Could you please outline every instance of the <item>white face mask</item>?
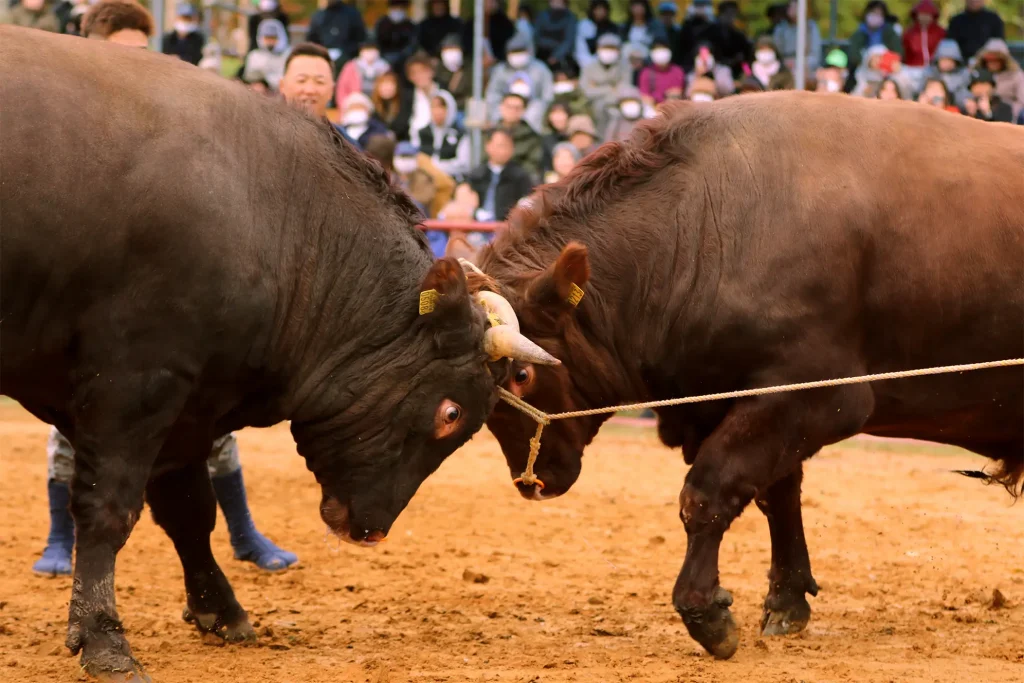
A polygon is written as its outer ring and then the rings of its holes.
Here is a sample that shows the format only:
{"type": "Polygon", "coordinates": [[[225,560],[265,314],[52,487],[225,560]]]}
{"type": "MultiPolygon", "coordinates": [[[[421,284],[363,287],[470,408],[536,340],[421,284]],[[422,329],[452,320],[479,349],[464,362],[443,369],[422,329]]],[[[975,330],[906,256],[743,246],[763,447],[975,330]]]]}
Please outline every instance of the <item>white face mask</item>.
{"type": "Polygon", "coordinates": [[[373,64],[380,58],[380,53],[375,50],[364,50],[359,53],[360,60],[363,64],[368,66],[373,64]]]}
{"type": "Polygon", "coordinates": [[[529,57],[528,53],[519,52],[508,54],[507,59],[510,66],[516,69],[521,69],[527,66],[529,62],[529,57]]]}
{"type": "Polygon", "coordinates": [[[625,118],[632,120],[640,117],[642,113],[642,107],[640,102],[630,100],[620,103],[620,110],[625,118]]]}
{"type": "Polygon", "coordinates": [[[651,51],[651,59],[653,63],[659,66],[664,66],[670,63],[672,54],[670,49],[664,48],[658,48],[651,51]]]}
{"type": "Polygon", "coordinates": [[[414,171],[418,168],[418,163],[415,158],[405,157],[396,157],[393,163],[395,170],[401,174],[406,175],[414,171]]]}
{"type": "Polygon", "coordinates": [[[825,80],[824,84],[826,91],[831,92],[838,92],[840,89],[840,85],[837,81],[831,80],[825,80]]]}
{"type": "Polygon", "coordinates": [[[388,13],[388,17],[395,23],[399,23],[405,20],[406,16],[406,11],[402,9],[391,9],[388,13]]]}
{"type": "Polygon", "coordinates": [[[515,81],[509,88],[509,92],[525,98],[529,98],[531,94],[531,87],[522,81],[515,81]]]}
{"type": "Polygon", "coordinates": [[[714,102],[714,97],[707,93],[694,93],[691,97],[691,102],[714,102]]]}
{"type": "Polygon", "coordinates": [[[278,6],[278,2],[275,0],[260,0],[259,5],[258,5],[261,12],[267,13],[276,10],[278,6]]]}
{"type": "Polygon", "coordinates": [[[774,51],[770,50],[760,50],[756,52],[755,57],[756,61],[761,64],[770,64],[776,60],[776,55],[774,51]]]}
{"type": "Polygon", "coordinates": [[[359,108],[347,112],[344,114],[342,122],[347,126],[357,126],[366,124],[369,119],[369,115],[366,110],[359,108]]]}
{"type": "Polygon", "coordinates": [[[175,31],[181,34],[188,34],[193,32],[197,29],[197,25],[191,22],[178,20],[180,21],[176,21],[174,25],[175,31]]]}
{"type": "Polygon", "coordinates": [[[599,61],[606,66],[614,64],[619,60],[619,51],[614,49],[608,49],[606,48],[597,50],[597,56],[599,61]]]}
{"type": "Polygon", "coordinates": [[[575,88],[574,84],[569,81],[561,81],[553,83],[553,92],[558,95],[565,94],[572,92],[575,88]]]}
{"type": "Polygon", "coordinates": [[[461,50],[455,49],[446,49],[441,52],[441,60],[446,69],[452,72],[458,71],[463,66],[463,55],[461,50]]]}

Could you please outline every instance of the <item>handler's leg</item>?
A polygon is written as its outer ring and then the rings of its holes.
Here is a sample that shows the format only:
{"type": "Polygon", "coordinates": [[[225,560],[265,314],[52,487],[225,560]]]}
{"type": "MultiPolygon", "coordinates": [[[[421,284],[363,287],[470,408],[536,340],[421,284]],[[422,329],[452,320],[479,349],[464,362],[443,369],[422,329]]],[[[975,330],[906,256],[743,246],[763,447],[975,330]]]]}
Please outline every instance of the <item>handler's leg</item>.
{"type": "Polygon", "coordinates": [[[216,503],[205,463],[198,462],[163,475],[147,484],[146,494],[154,519],[165,531],[173,542],[183,566],[187,598],[186,621],[194,622],[200,631],[215,633],[230,641],[237,641],[256,637],[244,611],[235,598],[231,586],[214,559],[210,544],[210,535],[214,528],[216,519],[216,503]]]}
{"type": "Polygon", "coordinates": [[[771,567],[769,573],[769,590],[765,600],[761,626],[763,635],[783,635],[797,633],[805,628],[810,618],[811,610],[805,595],[817,596],[818,587],[812,576],[801,513],[800,491],[803,473],[801,465],[799,470],[773,484],[766,493],[757,497],[755,502],[767,518],[771,536],[772,552],[771,567]]]}
{"type": "Polygon", "coordinates": [[[238,452],[237,441],[234,434],[229,433],[214,442],[208,462],[209,474],[217,499],[226,519],[236,559],[252,562],[261,568],[270,571],[282,570],[297,562],[297,555],[281,549],[256,529],[248,505],[238,452]]]}
{"type": "Polygon", "coordinates": [[[187,380],[169,371],[133,371],[123,360],[116,371],[102,372],[76,388],[72,417],[75,421],[75,473],[71,486],[71,507],[76,529],[76,556],[66,644],[73,653],[81,652],[81,663],[85,672],[105,680],[133,680],[132,675],[146,678],[141,666],[133,657],[115,607],[114,575],[116,555],[127,539],[142,510],[145,488],[151,468],[184,404],[190,387],[187,380]]]}
{"type": "Polygon", "coordinates": [[[72,557],[75,535],[73,519],[70,510],[70,483],[74,470],[74,450],[70,443],[55,427],[51,427],[47,445],[47,455],[48,473],[47,490],[50,514],[50,528],[45,549],[31,569],[35,573],[44,576],[55,576],[70,575],[72,571],[72,557]]]}

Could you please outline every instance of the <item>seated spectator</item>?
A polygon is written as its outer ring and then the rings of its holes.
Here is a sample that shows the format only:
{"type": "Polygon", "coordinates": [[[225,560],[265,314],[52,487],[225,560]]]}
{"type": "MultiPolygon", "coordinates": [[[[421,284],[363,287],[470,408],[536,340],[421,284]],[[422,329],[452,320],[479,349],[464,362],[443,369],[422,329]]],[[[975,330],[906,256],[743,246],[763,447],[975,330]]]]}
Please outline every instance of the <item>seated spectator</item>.
{"type": "Polygon", "coordinates": [[[277,91],[279,84],[284,72],[284,67],[289,47],[288,34],[281,22],[275,19],[265,19],[259,25],[257,32],[257,49],[250,51],[246,57],[243,72],[243,80],[250,82],[260,77],[264,80],[273,91],[277,91]]]}
{"type": "Polygon", "coordinates": [[[206,38],[199,29],[198,18],[198,13],[193,5],[183,2],[177,5],[176,13],[177,17],[172,31],[166,34],[163,39],[163,53],[176,56],[185,61],[197,66],[203,57],[203,49],[206,44],[206,38]]]}
{"type": "Polygon", "coordinates": [[[454,99],[451,94],[444,90],[438,90],[433,97],[431,103],[431,123],[419,131],[420,152],[430,158],[436,168],[457,180],[461,180],[471,169],[471,155],[470,138],[456,121],[458,110],[454,99]]]}
{"type": "Polygon", "coordinates": [[[646,103],[650,105],[659,104],[665,100],[666,92],[671,89],[683,89],[685,85],[685,76],[682,68],[677,64],[672,63],[672,52],[666,42],[659,39],[655,41],[653,48],[650,53],[652,64],[642,70],[639,80],[639,89],[646,103]]]}
{"type": "Polygon", "coordinates": [[[878,85],[874,97],[880,100],[900,100],[904,99],[903,95],[899,86],[892,78],[886,76],[878,85]]]}
{"type": "Polygon", "coordinates": [[[575,76],[574,70],[567,68],[560,68],[555,70],[553,74],[554,80],[552,88],[554,96],[553,103],[562,104],[568,109],[570,116],[580,114],[592,115],[591,102],[580,88],[575,76]]]}
{"type": "Polygon", "coordinates": [[[680,29],[679,54],[674,60],[688,73],[693,71],[695,57],[699,45],[710,45],[712,53],[717,54],[720,50],[717,43],[718,33],[715,29],[714,18],[714,11],[711,0],[693,0],[687,10],[687,17],[680,29]]]}
{"type": "Polygon", "coordinates": [[[706,76],[714,80],[718,98],[733,94],[735,90],[735,81],[731,70],[728,66],[716,62],[711,44],[702,44],[698,46],[690,79],[706,76]]]}
{"type": "Polygon", "coordinates": [[[693,79],[690,84],[688,91],[688,100],[695,102],[711,102],[724,96],[719,90],[715,81],[706,76],[700,76],[693,79]]]}
{"type": "Polygon", "coordinates": [[[393,72],[388,72],[378,77],[371,97],[377,116],[388,128],[398,140],[405,140],[409,139],[410,119],[412,108],[412,99],[411,94],[408,90],[402,91],[399,87],[398,76],[393,72]]]}
{"type": "Polygon", "coordinates": [[[583,70],[579,87],[592,105],[595,121],[600,128],[608,124],[609,110],[613,105],[616,94],[623,87],[632,84],[632,71],[627,61],[623,59],[621,49],[621,39],[613,34],[606,34],[597,40],[597,59],[583,70]]]}
{"type": "Polygon", "coordinates": [[[618,93],[616,99],[617,108],[611,114],[609,123],[604,135],[604,140],[611,142],[626,140],[631,134],[634,129],[644,117],[644,108],[640,91],[631,86],[627,86],[618,93]]]}
{"type": "MultiPolygon", "coordinates": [[[[790,72],[795,68],[795,59],[797,51],[797,44],[798,30],[797,26],[798,14],[798,0],[790,0],[786,10],[785,19],[775,27],[772,37],[786,70],[790,72]]],[[[806,41],[806,62],[808,73],[813,74],[817,69],[822,51],[820,30],[817,23],[810,15],[811,4],[807,3],[809,14],[807,20],[806,41]]]]}
{"type": "Polygon", "coordinates": [[[926,78],[925,73],[939,44],[945,36],[945,30],[937,23],[940,12],[932,0],[920,0],[911,11],[910,16],[912,23],[902,35],[904,68],[913,89],[919,90],[926,78]]]}
{"type": "Polygon", "coordinates": [[[11,25],[57,33],[61,33],[61,27],[53,3],[49,0],[22,0],[8,10],[5,6],[0,6],[0,24],[6,23],[11,25]]]}
{"type": "Polygon", "coordinates": [[[405,71],[407,79],[412,86],[412,103],[411,114],[409,123],[410,131],[409,139],[416,145],[421,145],[418,136],[419,131],[430,125],[432,117],[431,112],[433,97],[441,90],[435,81],[435,70],[433,61],[425,52],[419,52],[406,61],[405,71]]]}
{"type": "Polygon", "coordinates": [[[543,157],[543,145],[541,137],[536,131],[524,118],[526,107],[526,100],[520,95],[513,93],[508,93],[503,99],[500,106],[500,115],[498,126],[509,134],[514,144],[513,160],[520,166],[536,178],[540,177],[543,157]]]}
{"type": "MultiPolygon", "coordinates": [[[[452,230],[447,231],[437,230],[427,230],[426,234],[435,256],[440,257],[448,253],[449,244],[457,244],[459,240],[464,241],[469,252],[474,252],[488,243],[493,236],[492,232],[452,230]]],[[[445,221],[471,222],[475,220],[475,213],[479,206],[479,197],[467,183],[461,183],[455,189],[453,198],[439,213],[438,218],[445,221]]]]}
{"type": "MultiPolygon", "coordinates": [[[[429,0],[428,9],[428,17],[421,22],[418,28],[418,43],[421,49],[433,57],[439,57],[444,41],[453,35],[458,36],[462,30],[464,24],[460,18],[452,16],[450,12],[450,4],[448,0],[429,0]]],[[[461,41],[457,41],[457,45],[461,48],[461,41]]]]}
{"type": "Polygon", "coordinates": [[[220,45],[216,42],[206,43],[202,50],[202,56],[197,66],[202,70],[206,70],[214,74],[220,75],[222,72],[222,53],[220,45]]]}
{"type": "Polygon", "coordinates": [[[514,161],[514,140],[504,128],[496,128],[489,133],[485,147],[486,162],[475,169],[468,175],[468,183],[479,198],[480,206],[475,212],[474,219],[481,221],[504,221],[518,202],[532,191],[535,182],[529,172],[514,161]]]}
{"type": "Polygon", "coordinates": [[[597,148],[599,141],[595,125],[591,117],[583,115],[571,116],[568,122],[566,133],[570,141],[580,152],[582,156],[586,156],[597,148]]]}
{"type": "Polygon", "coordinates": [[[149,39],[155,31],[153,16],[135,0],[100,0],[89,9],[81,20],[81,36],[91,39],[97,39],[130,47],[148,48],[149,39]]]}
{"type": "Polygon", "coordinates": [[[382,58],[376,42],[372,41],[366,41],[360,46],[357,58],[349,61],[341,70],[339,75],[334,99],[336,103],[342,103],[351,93],[360,92],[368,96],[372,96],[375,83],[380,76],[391,70],[390,64],[382,58]]]}
{"type": "MultiPolygon", "coordinates": [[[[440,88],[449,92],[454,98],[460,113],[464,113],[469,99],[472,95],[472,84],[473,74],[471,59],[467,61],[463,52],[460,37],[455,34],[449,34],[440,44],[440,62],[435,71],[435,78],[440,88]]],[[[484,88],[487,88],[487,70],[484,69],[484,88]]]]}
{"type": "Polygon", "coordinates": [[[434,218],[451,199],[455,186],[454,180],[442,171],[434,166],[429,157],[421,152],[415,145],[409,142],[399,142],[395,150],[393,163],[395,174],[401,186],[419,205],[425,209],[424,213],[429,218],[434,218]]]}
{"type": "Polygon", "coordinates": [[[286,43],[288,35],[287,30],[290,24],[288,14],[281,9],[278,0],[258,0],[257,5],[258,12],[249,16],[247,21],[249,40],[250,40],[249,51],[255,50],[259,48],[258,39],[258,26],[265,20],[272,19],[278,21],[285,29],[286,43]]]}
{"type": "Polygon", "coordinates": [[[933,56],[932,64],[926,73],[926,79],[939,78],[944,82],[956,105],[961,106],[967,94],[967,87],[970,81],[970,73],[966,68],[958,44],[949,38],[941,41],[933,56]]]}
{"type": "MultiPolygon", "coordinates": [[[[506,14],[501,0],[485,0],[484,34],[490,47],[490,51],[492,58],[501,62],[507,58],[507,44],[516,35],[516,26],[506,14]]],[[[473,54],[474,21],[467,21],[463,27],[463,53],[468,56],[473,54]]],[[[528,49],[531,43],[526,38],[525,44],[528,49]]],[[[485,68],[488,64],[485,59],[485,68]]]]}
{"type": "Polygon", "coordinates": [[[388,62],[393,70],[400,72],[404,69],[406,60],[413,55],[417,47],[417,28],[408,15],[410,0],[388,0],[388,13],[379,19],[375,27],[374,34],[383,59],[388,62]]]}
{"type": "Polygon", "coordinates": [[[663,24],[654,19],[652,10],[648,0],[629,0],[629,19],[620,31],[620,37],[623,43],[634,43],[640,45],[649,50],[656,39],[667,40],[663,24]]]}
{"type": "Polygon", "coordinates": [[[629,84],[635,87],[638,85],[639,75],[648,62],[649,56],[649,50],[647,46],[636,43],[626,43],[623,48],[623,53],[629,67],[629,84]]]}
{"type": "Polygon", "coordinates": [[[571,115],[567,106],[556,101],[550,108],[546,117],[546,125],[543,132],[542,141],[543,149],[542,170],[546,172],[552,169],[554,148],[559,144],[568,141],[568,122],[571,115]]]}
{"type": "Polygon", "coordinates": [[[684,58],[681,39],[681,28],[677,20],[679,9],[677,3],[671,0],[657,3],[657,19],[660,23],[662,29],[660,37],[672,52],[674,63],[681,65],[684,58]]]}
{"type": "Polygon", "coordinates": [[[574,55],[578,67],[581,71],[596,60],[597,41],[602,36],[609,33],[618,35],[621,29],[618,25],[611,21],[609,0],[591,0],[586,18],[578,22],[574,55]]]}
{"type": "MultiPolygon", "coordinates": [[[[792,74],[782,61],[782,57],[772,38],[762,37],[756,42],[754,50],[755,59],[751,66],[751,78],[762,91],[781,90],[795,89],[795,80],[792,74]]],[[[750,86],[749,80],[745,79],[750,86]]]]}
{"type": "Polygon", "coordinates": [[[306,40],[326,48],[333,63],[340,66],[356,56],[359,48],[367,39],[367,33],[361,11],[355,7],[355,3],[342,0],[327,0],[327,6],[315,12],[310,20],[306,40]]]}
{"type": "MultiPolygon", "coordinates": [[[[333,67],[328,51],[321,46],[310,43],[302,43],[292,49],[286,61],[284,73],[279,86],[280,93],[289,104],[304,109],[316,118],[327,118],[327,106],[331,99],[334,90],[333,67]]],[[[357,145],[340,126],[335,126],[344,138],[357,145]]]]}
{"type": "Polygon", "coordinates": [[[562,142],[555,146],[552,155],[552,169],[545,173],[544,178],[544,183],[554,183],[566,177],[582,158],[580,152],[575,146],[568,142],[562,142]]]}
{"type": "Polygon", "coordinates": [[[717,46],[720,64],[730,69],[734,82],[744,75],[743,67],[753,60],[752,44],[745,32],[736,26],[736,22],[739,17],[739,10],[738,3],[734,0],[725,0],[718,5],[718,16],[716,24],[711,30],[712,44],[717,46]]]}
{"type": "Polygon", "coordinates": [[[577,26],[577,20],[574,14],[567,8],[567,0],[549,0],[547,9],[539,14],[534,25],[534,34],[533,41],[537,58],[553,68],[573,58],[573,50],[575,46],[577,26]]]}
{"type": "Polygon", "coordinates": [[[858,28],[850,38],[848,45],[848,60],[851,70],[856,71],[866,59],[866,54],[869,49],[883,47],[892,52],[902,55],[903,49],[902,42],[893,25],[887,21],[888,11],[885,2],[881,0],[871,0],[865,7],[862,17],[862,21],[858,28]]]}
{"type": "Polygon", "coordinates": [[[815,75],[815,88],[817,92],[831,92],[836,93],[843,92],[848,76],[847,70],[848,56],[843,50],[835,48],[826,55],[824,64],[818,69],[815,75]]]}
{"type": "Polygon", "coordinates": [[[933,78],[926,81],[922,90],[918,97],[917,102],[945,110],[953,113],[960,113],[959,108],[954,105],[952,95],[948,90],[944,81],[938,78],[933,78]]]}
{"type": "Polygon", "coordinates": [[[490,79],[486,91],[487,108],[493,122],[497,122],[501,103],[506,93],[517,93],[529,103],[524,117],[536,130],[542,126],[544,114],[553,100],[553,79],[550,69],[541,61],[531,56],[527,40],[521,36],[516,36],[507,43],[507,59],[495,65],[490,75],[490,79]]]}
{"type": "Polygon", "coordinates": [[[366,145],[374,135],[387,135],[389,131],[386,125],[374,116],[374,108],[371,99],[360,92],[352,92],[342,101],[339,114],[340,126],[349,137],[357,142],[360,147],[365,149],[366,145]]]}
{"type": "Polygon", "coordinates": [[[1005,38],[1005,26],[1000,16],[995,12],[985,8],[985,0],[966,0],[964,12],[953,16],[950,21],[947,33],[947,37],[957,42],[962,55],[969,56],[976,55],[982,48],[987,41],[993,38],[1005,38]]]}
{"type": "Polygon", "coordinates": [[[853,96],[868,97],[874,97],[878,94],[882,81],[891,80],[899,87],[901,99],[906,99],[910,90],[900,71],[901,67],[900,58],[898,54],[889,50],[885,45],[878,45],[868,49],[865,53],[864,58],[855,75],[856,84],[852,92],[853,96]]]}
{"type": "Polygon", "coordinates": [[[995,93],[1002,102],[1010,105],[1013,110],[1014,118],[1024,109],[1024,71],[1011,55],[1007,43],[1003,39],[995,38],[989,40],[979,52],[975,60],[977,68],[987,71],[991,74],[995,82],[995,93]]]}
{"type": "Polygon", "coordinates": [[[1009,104],[1002,101],[996,90],[996,82],[993,74],[985,70],[981,70],[973,73],[969,87],[969,96],[965,99],[964,112],[967,116],[986,121],[1011,123],[1014,119],[1012,108],[1009,104]]]}

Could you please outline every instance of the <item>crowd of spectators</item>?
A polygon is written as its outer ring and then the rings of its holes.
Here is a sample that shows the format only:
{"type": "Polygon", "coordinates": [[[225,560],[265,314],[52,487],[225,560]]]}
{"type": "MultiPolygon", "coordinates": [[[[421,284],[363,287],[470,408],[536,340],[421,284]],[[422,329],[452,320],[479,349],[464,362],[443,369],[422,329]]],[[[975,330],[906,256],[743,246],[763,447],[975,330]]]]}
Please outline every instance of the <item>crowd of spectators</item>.
{"type": "MultiPolygon", "coordinates": [[[[448,0],[429,0],[427,17],[417,24],[410,17],[410,0],[389,0],[389,12],[368,28],[360,12],[346,0],[331,0],[311,18],[304,45],[289,45],[289,18],[275,0],[258,0],[258,12],[248,19],[249,51],[236,77],[256,91],[293,98],[322,115],[332,107],[341,133],[388,168],[430,219],[500,221],[536,184],[558,180],[601,142],[625,139],[641,120],[657,115],[658,104],[675,99],[706,102],[743,93],[796,88],[797,1],[771,6],[768,31],[751,37],[738,27],[739,4],[732,0],[691,0],[683,11],[675,2],[630,1],[627,22],[613,23],[608,0],[591,0],[586,16],[577,17],[563,0],[552,0],[535,16],[524,3],[515,18],[508,16],[500,0],[485,0],[483,60],[485,161],[473,167],[466,119],[472,91],[473,23],[450,15],[448,0]],[[310,45],[321,46],[328,69],[300,84],[286,80],[287,65],[296,51],[310,57],[310,45]]],[[[905,19],[893,16],[883,0],[865,2],[860,23],[845,49],[824,50],[818,25],[812,17],[807,24],[806,88],[867,98],[911,100],[982,120],[1024,123],[1024,71],[1009,53],[1002,20],[980,0],[969,0],[944,28],[934,0],[920,0],[905,19]]],[[[80,19],[92,0],[15,0],[5,21],[51,31],[81,33],[80,19]]],[[[163,51],[202,67],[206,43],[193,5],[181,4],[173,28],[163,39],[163,51]]],[[[429,234],[436,251],[443,251],[446,234],[429,234]]],[[[470,243],[486,240],[486,234],[468,234],[470,243]]]]}

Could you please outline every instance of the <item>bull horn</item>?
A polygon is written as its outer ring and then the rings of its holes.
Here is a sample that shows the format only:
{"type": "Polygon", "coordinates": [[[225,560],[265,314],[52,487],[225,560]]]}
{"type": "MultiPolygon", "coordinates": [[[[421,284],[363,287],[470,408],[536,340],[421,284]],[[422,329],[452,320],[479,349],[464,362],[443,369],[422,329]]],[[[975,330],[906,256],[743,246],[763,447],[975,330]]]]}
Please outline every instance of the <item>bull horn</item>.
{"type": "Polygon", "coordinates": [[[476,300],[485,310],[488,314],[492,314],[499,319],[499,324],[508,326],[514,328],[517,333],[520,329],[517,317],[510,303],[502,296],[494,292],[484,290],[478,292],[475,296],[476,300]]]}
{"type": "Polygon", "coordinates": [[[499,325],[486,330],[482,346],[492,362],[506,357],[513,360],[544,365],[559,365],[560,361],[549,354],[535,343],[528,339],[510,325],[499,325]]]}
{"type": "Polygon", "coordinates": [[[460,257],[458,261],[462,266],[465,271],[469,272],[473,272],[478,275],[486,277],[485,273],[478,267],[470,261],[464,258],[460,257]]]}

